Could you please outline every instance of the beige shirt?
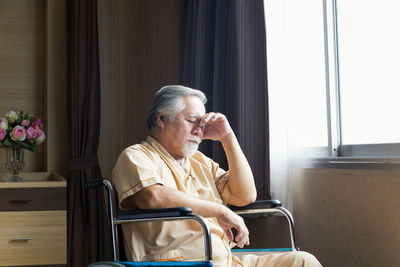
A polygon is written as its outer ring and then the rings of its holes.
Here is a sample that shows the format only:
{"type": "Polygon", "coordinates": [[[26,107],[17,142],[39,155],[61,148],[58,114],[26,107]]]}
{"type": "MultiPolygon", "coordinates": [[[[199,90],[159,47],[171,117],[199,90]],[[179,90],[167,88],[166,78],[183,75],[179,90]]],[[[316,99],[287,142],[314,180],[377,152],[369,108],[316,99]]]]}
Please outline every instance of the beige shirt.
{"type": "MultiPolygon", "coordinates": [[[[122,152],[113,171],[113,181],[117,190],[120,204],[126,198],[134,194],[143,188],[157,183],[174,188],[198,198],[218,202],[226,205],[230,195],[229,187],[227,185],[228,174],[209,158],[198,152],[186,159],[181,166],[155,139],[148,137],[147,141],[129,147],[122,152]]],[[[129,260],[142,261],[185,260],[204,260],[204,241],[201,226],[195,221],[172,221],[166,222],[135,223],[123,225],[126,254],[129,260]]],[[[322,267],[317,259],[311,254],[304,252],[274,253],[261,256],[245,255],[241,259],[231,254],[229,241],[215,218],[205,218],[211,232],[214,267],[294,267],[322,267]]]]}
{"type": "MultiPolygon", "coordinates": [[[[145,187],[155,184],[161,184],[178,190],[200,199],[212,201],[226,205],[230,195],[229,187],[227,186],[228,172],[222,169],[213,161],[198,151],[192,156],[185,159],[181,166],[156,140],[149,136],[146,141],[129,147],[122,152],[118,159],[112,176],[118,195],[120,204],[125,199],[145,187]]],[[[138,261],[183,260],[204,260],[204,244],[202,228],[197,221],[186,221],[135,223],[123,225],[125,243],[128,259],[138,261]]],[[[238,259],[231,256],[229,241],[215,218],[206,218],[212,237],[213,261],[215,266],[235,266],[238,259]]]]}

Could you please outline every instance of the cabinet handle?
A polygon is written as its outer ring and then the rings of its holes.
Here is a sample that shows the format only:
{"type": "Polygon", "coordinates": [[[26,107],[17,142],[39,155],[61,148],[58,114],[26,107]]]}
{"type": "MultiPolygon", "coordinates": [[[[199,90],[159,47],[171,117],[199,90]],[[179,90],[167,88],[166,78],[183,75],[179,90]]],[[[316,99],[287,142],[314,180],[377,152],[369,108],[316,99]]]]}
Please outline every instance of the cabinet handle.
{"type": "Polygon", "coordinates": [[[17,238],[13,238],[9,241],[14,242],[27,242],[31,240],[32,240],[32,238],[26,237],[15,237],[17,238]]]}
{"type": "Polygon", "coordinates": [[[21,204],[27,204],[32,200],[10,200],[9,203],[12,204],[16,205],[21,204]]]}

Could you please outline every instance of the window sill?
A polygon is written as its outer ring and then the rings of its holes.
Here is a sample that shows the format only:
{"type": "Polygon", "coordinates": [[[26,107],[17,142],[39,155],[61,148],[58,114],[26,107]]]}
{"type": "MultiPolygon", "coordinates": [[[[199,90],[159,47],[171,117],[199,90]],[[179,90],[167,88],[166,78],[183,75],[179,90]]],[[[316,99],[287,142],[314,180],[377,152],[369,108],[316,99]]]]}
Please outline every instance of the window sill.
{"type": "Polygon", "coordinates": [[[400,157],[335,157],[337,158],[332,157],[330,158],[318,158],[296,159],[291,163],[291,168],[307,168],[330,169],[381,169],[396,170],[400,170],[400,157]]]}

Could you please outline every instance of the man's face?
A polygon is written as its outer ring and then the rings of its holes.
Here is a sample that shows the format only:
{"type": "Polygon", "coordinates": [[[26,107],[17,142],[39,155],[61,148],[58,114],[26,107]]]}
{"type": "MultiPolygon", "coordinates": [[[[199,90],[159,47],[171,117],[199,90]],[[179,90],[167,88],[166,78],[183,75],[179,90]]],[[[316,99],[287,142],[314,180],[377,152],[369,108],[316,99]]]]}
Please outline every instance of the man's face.
{"type": "Polygon", "coordinates": [[[179,159],[192,155],[197,149],[203,137],[203,127],[200,127],[200,122],[205,113],[205,107],[201,100],[195,96],[187,96],[182,99],[186,107],[186,108],[179,113],[177,115],[174,121],[166,121],[163,125],[162,131],[164,143],[163,145],[174,158],[179,159]]]}

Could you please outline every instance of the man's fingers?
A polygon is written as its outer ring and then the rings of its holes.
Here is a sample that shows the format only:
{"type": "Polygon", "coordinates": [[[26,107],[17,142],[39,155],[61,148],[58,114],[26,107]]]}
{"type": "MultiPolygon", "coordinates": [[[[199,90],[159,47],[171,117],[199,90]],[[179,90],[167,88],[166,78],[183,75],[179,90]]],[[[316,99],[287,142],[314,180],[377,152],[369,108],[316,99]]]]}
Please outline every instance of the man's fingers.
{"type": "Polygon", "coordinates": [[[237,244],[238,247],[243,248],[244,245],[249,245],[248,230],[246,229],[238,229],[238,233],[235,238],[235,240],[237,244]]]}
{"type": "Polygon", "coordinates": [[[238,247],[243,248],[245,244],[246,245],[250,245],[249,244],[248,236],[243,236],[241,239],[237,240],[236,241],[238,247]]]}
{"type": "Polygon", "coordinates": [[[235,238],[236,244],[237,242],[238,247],[243,248],[243,246],[249,243],[249,232],[245,224],[244,223],[243,219],[239,217],[241,219],[239,219],[237,227],[234,228],[236,228],[238,232],[235,238]]]}
{"type": "Polygon", "coordinates": [[[224,118],[224,115],[223,114],[216,112],[218,113],[212,112],[208,112],[210,113],[205,114],[201,119],[203,123],[208,124],[206,123],[215,121],[220,118],[224,118]]]}
{"type": "Polygon", "coordinates": [[[211,117],[214,116],[215,113],[214,112],[210,112],[206,114],[201,118],[201,119],[203,123],[208,123],[211,117]]]}
{"type": "Polygon", "coordinates": [[[227,237],[230,242],[234,239],[237,244],[238,247],[243,248],[244,245],[248,245],[249,243],[249,232],[242,218],[228,209],[227,210],[228,212],[224,215],[218,218],[219,223],[222,228],[223,228],[225,233],[227,237]],[[232,232],[231,229],[233,228],[237,230],[237,235],[234,237],[232,232]]]}
{"type": "Polygon", "coordinates": [[[231,230],[232,229],[225,229],[225,233],[227,237],[230,242],[233,241],[233,234],[231,230]]]}

